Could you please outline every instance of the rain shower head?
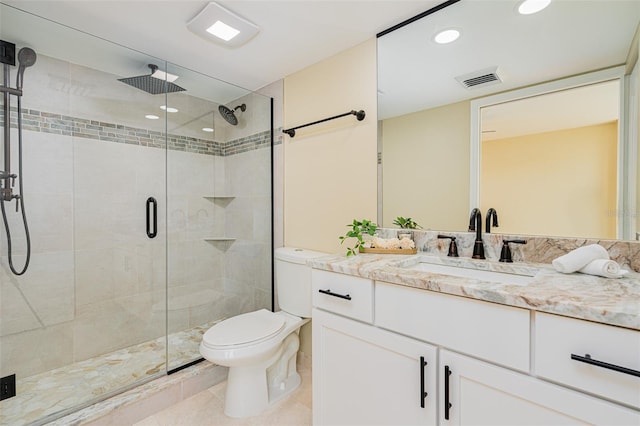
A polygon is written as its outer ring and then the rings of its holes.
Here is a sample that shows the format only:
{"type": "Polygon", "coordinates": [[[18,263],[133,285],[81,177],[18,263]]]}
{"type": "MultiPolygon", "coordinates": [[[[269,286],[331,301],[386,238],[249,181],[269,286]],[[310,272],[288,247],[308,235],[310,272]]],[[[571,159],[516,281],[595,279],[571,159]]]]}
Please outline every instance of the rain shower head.
{"type": "Polygon", "coordinates": [[[21,90],[23,86],[23,78],[25,69],[35,64],[37,56],[33,49],[26,47],[22,47],[18,53],[18,58],[19,66],[16,78],[16,89],[21,90]]]}
{"type": "Polygon", "coordinates": [[[151,76],[159,67],[153,64],[149,64],[148,66],[151,70],[151,74],[133,77],[118,79],[120,81],[124,83],[153,95],[167,93],[185,91],[185,89],[171,82],[151,76]]]}
{"type": "Polygon", "coordinates": [[[231,109],[223,105],[219,105],[219,111],[223,118],[230,124],[234,126],[238,124],[238,120],[235,114],[235,110],[240,109],[243,113],[246,109],[246,105],[244,103],[231,109]]]}

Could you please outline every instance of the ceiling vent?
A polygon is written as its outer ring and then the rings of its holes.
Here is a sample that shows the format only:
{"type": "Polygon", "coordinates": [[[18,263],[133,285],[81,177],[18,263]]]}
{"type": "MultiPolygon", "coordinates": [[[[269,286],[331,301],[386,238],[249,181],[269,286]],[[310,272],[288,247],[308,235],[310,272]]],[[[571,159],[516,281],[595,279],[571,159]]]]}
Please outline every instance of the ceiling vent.
{"type": "Polygon", "coordinates": [[[488,86],[496,84],[502,83],[502,80],[498,74],[497,67],[492,67],[464,75],[456,77],[455,79],[466,88],[470,89],[488,86]]]}

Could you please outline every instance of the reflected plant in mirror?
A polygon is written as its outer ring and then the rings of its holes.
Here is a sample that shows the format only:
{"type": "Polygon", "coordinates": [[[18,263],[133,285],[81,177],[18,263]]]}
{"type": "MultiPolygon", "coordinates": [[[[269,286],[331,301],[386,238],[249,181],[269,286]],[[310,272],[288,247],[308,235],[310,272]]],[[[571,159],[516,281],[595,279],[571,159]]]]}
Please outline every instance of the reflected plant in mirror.
{"type": "Polygon", "coordinates": [[[640,198],[638,132],[638,25],[640,21],[640,2],[596,0],[554,1],[536,14],[518,14],[516,0],[479,0],[471,2],[451,1],[416,20],[378,36],[378,104],[380,165],[379,206],[379,225],[390,227],[395,217],[406,211],[426,228],[466,232],[468,212],[474,207],[496,207],[501,213],[500,233],[633,240],[640,229],[638,206],[640,198]],[[432,39],[440,28],[461,28],[461,37],[443,46],[432,39]],[[415,182],[421,196],[415,197],[415,184],[408,192],[406,181],[415,182]],[[587,159],[583,154],[588,148],[591,153],[587,159]],[[571,31],[567,31],[566,22],[571,22],[571,31]]]}
{"type": "Polygon", "coordinates": [[[422,229],[422,226],[421,226],[415,221],[410,218],[405,218],[401,216],[398,216],[393,222],[394,225],[398,226],[403,229],[422,229]]]}

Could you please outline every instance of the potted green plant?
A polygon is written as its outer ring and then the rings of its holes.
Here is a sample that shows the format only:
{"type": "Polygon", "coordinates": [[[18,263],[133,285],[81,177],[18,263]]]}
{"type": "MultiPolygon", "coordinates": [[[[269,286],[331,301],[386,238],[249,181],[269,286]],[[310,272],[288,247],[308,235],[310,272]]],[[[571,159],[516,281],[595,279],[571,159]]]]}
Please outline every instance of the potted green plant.
{"type": "Polygon", "coordinates": [[[352,223],[345,226],[352,228],[344,235],[339,237],[341,244],[348,238],[356,238],[356,241],[353,247],[347,247],[347,256],[356,255],[360,250],[364,243],[363,235],[375,236],[374,235],[379,225],[367,219],[363,219],[360,221],[354,219],[352,223]]]}

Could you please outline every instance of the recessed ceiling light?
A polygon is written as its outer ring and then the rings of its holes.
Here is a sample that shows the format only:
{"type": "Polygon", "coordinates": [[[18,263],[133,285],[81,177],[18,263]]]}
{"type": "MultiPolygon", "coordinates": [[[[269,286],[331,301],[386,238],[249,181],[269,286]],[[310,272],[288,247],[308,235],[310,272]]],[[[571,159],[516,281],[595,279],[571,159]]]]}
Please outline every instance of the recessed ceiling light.
{"type": "Polygon", "coordinates": [[[202,128],[202,131],[212,133],[210,132],[214,132],[214,129],[209,127],[206,127],[202,128]]]}
{"type": "Polygon", "coordinates": [[[165,80],[169,82],[173,82],[179,78],[179,76],[168,73],[167,72],[156,69],[152,74],[151,76],[153,77],[164,81],[165,80]]]}
{"type": "Polygon", "coordinates": [[[187,24],[188,28],[196,34],[210,41],[213,41],[228,47],[237,47],[251,40],[259,31],[259,27],[227,9],[214,2],[210,2],[206,7],[187,24]]]}
{"type": "Polygon", "coordinates": [[[533,14],[539,12],[544,9],[550,4],[551,0],[525,0],[518,6],[518,13],[525,15],[533,14]]]}
{"type": "Polygon", "coordinates": [[[228,41],[232,39],[240,33],[240,31],[220,21],[216,21],[211,27],[207,28],[207,32],[225,41],[228,41]]]}
{"type": "Polygon", "coordinates": [[[154,115],[150,114],[146,115],[145,114],[145,118],[152,120],[156,120],[159,119],[159,116],[154,115]]]}
{"type": "Polygon", "coordinates": [[[168,107],[164,105],[160,106],[160,109],[165,110],[165,111],[170,113],[174,113],[178,112],[178,109],[172,107],[168,107]]]}
{"type": "Polygon", "coordinates": [[[460,31],[456,29],[449,29],[438,32],[434,37],[434,42],[441,44],[445,44],[450,43],[456,40],[460,37],[460,31]]]}

